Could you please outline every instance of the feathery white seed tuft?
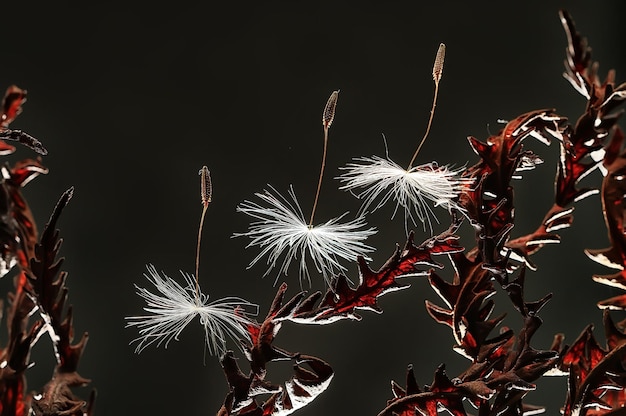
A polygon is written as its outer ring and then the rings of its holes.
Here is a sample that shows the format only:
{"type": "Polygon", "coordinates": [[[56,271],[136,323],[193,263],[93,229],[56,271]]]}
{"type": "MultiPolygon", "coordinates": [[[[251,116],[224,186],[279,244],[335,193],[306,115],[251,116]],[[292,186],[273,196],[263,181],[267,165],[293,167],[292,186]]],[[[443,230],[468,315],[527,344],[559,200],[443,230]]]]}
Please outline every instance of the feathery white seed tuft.
{"type": "Polygon", "coordinates": [[[244,213],[256,219],[245,233],[234,233],[234,237],[245,236],[251,239],[247,247],[257,246],[262,250],[250,263],[249,268],[253,267],[257,262],[266,257],[268,266],[264,276],[268,275],[274,268],[279,266],[276,282],[282,273],[286,276],[292,261],[299,259],[299,281],[306,280],[310,283],[310,277],[307,262],[307,257],[312,261],[317,272],[319,272],[329,284],[334,274],[347,270],[340,263],[340,259],[355,261],[358,255],[365,255],[375,250],[363,242],[376,232],[375,228],[367,228],[363,215],[344,223],[340,222],[348,213],[319,225],[310,226],[305,219],[293,189],[288,190],[291,201],[278,193],[272,186],[268,188],[261,193],[254,194],[263,202],[257,203],[246,200],[237,207],[237,211],[244,213]]]}

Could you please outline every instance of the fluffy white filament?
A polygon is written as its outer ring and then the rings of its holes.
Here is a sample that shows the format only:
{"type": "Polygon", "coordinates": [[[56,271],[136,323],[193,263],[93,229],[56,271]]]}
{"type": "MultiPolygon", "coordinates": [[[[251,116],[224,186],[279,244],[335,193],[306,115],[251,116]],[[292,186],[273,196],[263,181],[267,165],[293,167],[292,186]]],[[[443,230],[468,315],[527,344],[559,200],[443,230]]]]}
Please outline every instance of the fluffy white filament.
{"type": "Polygon", "coordinates": [[[430,205],[461,209],[454,200],[465,185],[471,183],[459,177],[460,172],[464,169],[450,169],[446,166],[438,166],[435,162],[414,167],[408,171],[389,159],[376,156],[353,159],[358,163],[350,163],[340,169],[346,171],[337,178],[343,183],[340,189],[350,191],[363,201],[360,212],[364,212],[373,207],[372,212],[382,207],[391,199],[397,203],[391,218],[397,213],[399,207],[405,211],[405,220],[411,219],[414,225],[418,225],[414,213],[425,228],[427,223],[432,234],[432,219],[439,222],[430,205]]]}
{"type": "Polygon", "coordinates": [[[347,270],[340,263],[340,259],[355,261],[358,255],[364,255],[375,250],[363,242],[371,235],[376,233],[375,228],[365,228],[366,224],[363,215],[344,223],[340,222],[348,213],[319,225],[309,227],[292,187],[289,191],[290,201],[278,193],[272,186],[256,195],[264,205],[246,200],[237,207],[237,211],[246,214],[258,220],[251,223],[247,233],[236,233],[233,237],[246,236],[252,240],[246,247],[258,246],[262,251],[250,262],[249,269],[266,256],[268,268],[263,276],[267,276],[279,263],[282,257],[276,282],[281,274],[287,275],[292,260],[299,258],[299,273],[300,281],[305,279],[311,284],[307,263],[307,256],[311,259],[317,271],[322,274],[328,284],[335,273],[347,270]]]}
{"type": "Polygon", "coordinates": [[[143,275],[156,287],[154,293],[147,289],[135,285],[138,295],[145,299],[147,304],[144,308],[148,315],[127,317],[127,327],[138,327],[140,336],[130,343],[138,342],[135,352],[139,353],[152,344],[159,346],[163,344],[167,347],[172,340],[178,340],[179,336],[186,326],[198,315],[205,332],[205,338],[210,354],[217,355],[225,352],[225,345],[227,336],[236,341],[243,339],[250,340],[246,326],[251,323],[248,315],[255,315],[258,310],[258,306],[238,297],[228,297],[209,302],[208,296],[196,291],[196,282],[192,276],[181,271],[187,286],[182,286],[165,274],[159,274],[153,265],[147,265],[148,274],[143,275]]]}

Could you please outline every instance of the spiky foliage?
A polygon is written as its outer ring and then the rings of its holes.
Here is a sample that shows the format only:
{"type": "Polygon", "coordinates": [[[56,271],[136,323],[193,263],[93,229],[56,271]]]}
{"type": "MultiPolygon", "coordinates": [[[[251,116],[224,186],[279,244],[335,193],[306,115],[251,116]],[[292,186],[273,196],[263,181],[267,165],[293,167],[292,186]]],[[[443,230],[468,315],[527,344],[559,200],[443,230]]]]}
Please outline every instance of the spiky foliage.
{"type": "Polygon", "coordinates": [[[61,212],[73,196],[73,188],[69,188],[60,198],[42,234],[40,241],[35,247],[35,255],[30,261],[30,268],[27,274],[32,293],[31,297],[42,321],[41,331],[49,333],[57,361],[52,379],[44,387],[41,393],[34,396],[32,402],[33,415],[65,414],[69,416],[91,415],[94,409],[95,389],[88,401],[84,401],[73,392],[71,388],[90,384],[90,380],[83,378],[78,372],[78,365],[89,337],[85,332],[78,343],[74,343],[73,311],[71,306],[66,309],[68,290],[66,285],[67,273],[61,270],[63,259],[58,257],[62,242],[57,225],[61,212]]]}

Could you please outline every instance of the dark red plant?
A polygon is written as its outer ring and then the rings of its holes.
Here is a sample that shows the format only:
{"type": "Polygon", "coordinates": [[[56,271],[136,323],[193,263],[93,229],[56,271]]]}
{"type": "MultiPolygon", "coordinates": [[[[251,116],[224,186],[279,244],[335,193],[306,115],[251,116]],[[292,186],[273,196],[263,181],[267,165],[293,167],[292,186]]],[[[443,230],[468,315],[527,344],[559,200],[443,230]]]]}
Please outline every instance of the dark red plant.
{"type": "MultiPolygon", "coordinates": [[[[72,308],[66,308],[68,290],[65,284],[66,273],[61,271],[62,259],[57,259],[61,243],[56,225],[62,210],[71,198],[72,190],[68,190],[61,198],[40,238],[31,210],[21,192],[21,188],[38,175],[49,172],[39,158],[19,160],[12,167],[6,162],[2,168],[2,179],[0,186],[0,277],[16,269],[15,292],[8,294],[8,308],[7,312],[8,342],[0,350],[0,416],[50,415],[93,415],[94,392],[87,402],[74,395],[72,387],[89,383],[78,374],[76,369],[86,341],[86,336],[77,344],[73,344],[72,308]],[[28,392],[26,374],[31,365],[30,354],[35,343],[44,338],[46,334],[50,335],[57,364],[54,373],[42,392],[28,392]]],[[[9,125],[21,111],[21,106],[26,98],[26,91],[11,85],[3,98],[0,119],[0,156],[14,153],[17,149],[3,140],[16,141],[42,155],[48,152],[38,140],[21,131],[9,129],[9,125]]]]}
{"type": "Polygon", "coordinates": [[[251,370],[247,376],[240,369],[231,350],[221,358],[222,364],[230,390],[218,415],[287,415],[311,402],[328,387],[334,374],[331,366],[318,358],[298,353],[294,354],[273,345],[274,339],[284,321],[311,324],[325,324],[344,319],[362,319],[354,310],[365,309],[381,312],[375,300],[384,293],[409,287],[397,283],[396,279],[402,276],[421,274],[426,272],[417,270],[416,266],[443,267],[432,260],[432,255],[452,253],[462,250],[456,243],[458,238],[447,231],[441,235],[428,240],[418,247],[414,245],[411,234],[403,250],[397,248],[394,254],[379,271],[375,272],[369,268],[363,258],[359,258],[360,281],[356,288],[349,287],[345,276],[337,277],[320,302],[316,305],[322,297],[321,291],[308,295],[301,291],[283,305],[283,298],[287,288],[286,284],[281,285],[265,320],[258,326],[249,326],[252,345],[243,345],[251,370]],[[280,360],[295,360],[294,376],[281,387],[271,384],[266,378],[268,364],[280,360]],[[253,398],[262,394],[272,395],[259,405],[253,398]],[[310,369],[303,368],[301,364],[307,364],[310,369]]]}
{"type": "Polygon", "coordinates": [[[616,88],[614,84],[615,72],[610,70],[606,80],[600,84],[597,73],[598,63],[591,61],[591,51],[586,40],[577,32],[571,17],[564,9],[559,14],[568,39],[567,54],[565,62],[565,76],[575,88],[579,92],[588,99],[586,110],[578,119],[574,126],[566,125],[558,132],[560,151],[560,160],[555,181],[555,202],[546,214],[542,223],[533,233],[508,241],[507,246],[516,254],[524,258],[530,264],[528,256],[534,253],[546,243],[558,242],[560,237],[552,232],[572,225],[574,208],[571,204],[599,191],[594,188],[577,188],[578,182],[595,169],[601,169],[614,160],[621,144],[621,134],[616,124],[622,113],[613,111],[626,100],[626,83],[616,88]]]}
{"type": "Polygon", "coordinates": [[[425,276],[429,272],[422,267],[433,267],[442,268],[442,265],[434,261],[432,256],[457,253],[464,249],[458,245],[458,237],[452,233],[456,227],[452,227],[441,234],[427,240],[418,246],[413,243],[413,233],[410,234],[403,250],[397,247],[395,252],[378,271],[373,271],[362,257],[357,258],[359,269],[359,278],[358,285],[354,288],[350,287],[347,278],[342,275],[336,277],[331,288],[330,287],[322,298],[321,292],[315,292],[308,296],[303,292],[293,297],[289,304],[293,304],[288,313],[279,315],[275,319],[307,324],[326,324],[342,319],[351,319],[358,320],[362,319],[355,311],[359,309],[374,311],[378,313],[382,312],[377,303],[377,298],[386,293],[407,288],[410,286],[398,283],[398,279],[410,276],[425,276]]]}
{"type": "MultiPolygon", "coordinates": [[[[613,246],[606,250],[589,252],[591,257],[605,264],[624,265],[620,242],[623,238],[623,211],[621,203],[626,193],[620,188],[624,164],[619,162],[616,153],[624,137],[615,125],[620,113],[611,112],[626,98],[623,85],[614,89],[614,72],[600,85],[596,75],[597,64],[590,64],[590,50],[575,29],[571,18],[564,10],[559,13],[568,36],[567,77],[574,86],[589,99],[587,108],[574,127],[567,126],[565,119],[545,110],[528,113],[511,122],[496,136],[485,144],[469,138],[481,161],[465,172],[477,180],[478,185],[460,198],[476,231],[477,247],[467,254],[457,253],[453,258],[457,272],[451,284],[431,272],[430,284],[449,307],[439,307],[427,301],[427,309],[434,319],[451,327],[458,344],[456,350],[472,360],[472,365],[452,383],[439,381],[420,392],[414,380],[408,381],[411,391],[394,388],[394,397],[380,415],[414,415],[419,411],[433,416],[441,406],[455,415],[466,415],[461,399],[465,398],[477,408],[479,415],[520,414],[537,411],[537,407],[524,404],[521,399],[535,386],[530,383],[548,372],[569,375],[569,388],[563,414],[600,414],[623,411],[626,385],[624,362],[624,322],[615,325],[609,315],[605,313],[606,350],[597,345],[589,326],[571,347],[561,346],[562,336],[558,335],[550,351],[537,351],[529,347],[530,338],[541,322],[536,314],[552,295],[530,304],[523,301],[524,266],[536,267],[528,258],[545,244],[559,242],[560,238],[551,231],[571,225],[572,203],[597,190],[576,188],[577,182],[603,162],[608,173],[603,183],[603,202],[613,246]],[[532,154],[522,152],[521,140],[531,134],[548,143],[546,133],[560,141],[561,153],[555,188],[555,203],[538,229],[527,236],[509,240],[509,234],[513,227],[513,189],[510,182],[516,172],[532,167],[537,158],[532,154]],[[487,338],[490,332],[503,321],[504,315],[489,320],[494,303],[490,298],[496,291],[491,281],[498,281],[525,320],[517,342],[517,354],[511,354],[512,332],[502,329],[499,336],[487,338]],[[516,279],[510,281],[511,272],[518,268],[513,258],[524,262],[516,279]],[[475,392],[465,387],[467,380],[480,382],[475,392]],[[514,363],[525,356],[526,367],[514,363]],[[604,143],[612,130],[613,135],[608,144],[604,143]],[[494,384],[494,372],[500,382],[494,384]],[[507,365],[501,367],[502,357],[507,365]]],[[[620,282],[620,275],[595,279],[614,284],[620,282]]],[[[598,304],[602,307],[619,303],[616,298],[598,304]]],[[[437,377],[442,380],[441,366],[437,377]]]]}
{"type": "MultiPolygon", "coordinates": [[[[624,365],[626,358],[626,339],[623,322],[615,324],[606,309],[603,316],[606,344],[606,348],[600,347],[593,334],[593,325],[589,325],[580,335],[571,346],[566,348],[562,351],[558,370],[569,377],[568,388],[566,400],[563,410],[564,415],[586,414],[591,415],[615,415],[622,414],[624,405],[626,401],[626,369],[624,365]]],[[[557,335],[553,349],[557,350],[561,348],[562,337],[557,335]]]]}
{"type": "MultiPolygon", "coordinates": [[[[408,276],[427,276],[431,286],[444,302],[444,307],[427,300],[426,309],[435,320],[450,327],[456,343],[455,350],[471,361],[469,367],[452,379],[447,375],[444,363],[437,367],[432,384],[418,386],[412,365],[408,366],[404,387],[392,382],[392,397],[378,416],[434,415],[444,410],[456,416],[468,415],[465,403],[470,403],[479,416],[533,414],[542,411],[542,407],[525,403],[524,398],[541,376],[559,374],[568,376],[569,388],[563,411],[565,415],[619,414],[626,399],[626,334],[626,320],[615,324],[606,310],[604,316],[607,345],[604,349],[596,342],[590,325],[571,346],[563,345],[563,334],[557,334],[551,348],[543,350],[531,347],[531,339],[543,322],[538,313],[553,295],[533,301],[525,301],[524,284],[527,269],[538,269],[529,257],[547,244],[560,242],[560,236],[553,232],[572,225],[574,202],[599,191],[594,188],[578,188],[578,182],[597,168],[605,175],[602,187],[603,204],[611,245],[607,250],[587,250],[592,259],[621,271],[613,275],[593,277],[599,282],[626,289],[626,248],[623,201],[626,196],[626,153],[620,150],[624,136],[615,124],[622,113],[614,111],[626,98],[626,84],[614,87],[614,71],[601,83],[585,39],[579,35],[568,12],[561,10],[560,15],[567,37],[566,79],[588,99],[587,108],[574,125],[551,109],[536,110],[520,115],[484,142],[472,137],[468,141],[480,159],[463,173],[469,184],[457,201],[462,210],[451,212],[451,226],[442,234],[415,246],[412,232],[403,250],[398,249],[379,271],[373,271],[362,258],[358,258],[359,278],[354,288],[345,276],[337,276],[326,294],[300,292],[281,307],[286,285],[281,286],[266,320],[258,327],[250,328],[254,345],[245,347],[251,370],[248,376],[241,372],[231,351],[221,359],[231,389],[219,415],[241,414],[266,415],[288,414],[297,409],[293,402],[305,405],[326,388],[333,373],[329,365],[309,356],[306,361],[320,365],[307,374],[314,390],[301,389],[297,393],[266,383],[267,364],[280,359],[297,360],[302,357],[273,346],[274,337],[282,323],[325,324],[342,319],[361,319],[356,310],[363,309],[381,312],[375,299],[386,293],[407,287],[398,280],[408,276]],[[559,141],[560,155],[555,183],[555,201],[536,230],[521,237],[511,237],[515,219],[514,180],[543,160],[523,147],[523,140],[531,136],[549,145],[552,140],[559,141]],[[499,290],[504,291],[524,322],[518,331],[502,325],[506,315],[490,316],[496,307],[492,296],[499,290]],[[458,243],[456,231],[467,219],[475,231],[476,246],[466,252],[458,243]],[[454,265],[455,274],[450,281],[435,273],[435,268],[443,268],[431,256],[446,253],[454,265]],[[260,405],[254,399],[260,392],[273,395],[260,405]]],[[[598,303],[603,309],[626,309],[626,294],[598,303]]],[[[301,381],[300,367],[296,365],[296,375],[288,383],[301,381]]]]}
{"type": "Polygon", "coordinates": [[[264,321],[259,325],[252,325],[248,328],[252,341],[251,345],[244,343],[243,347],[251,368],[247,375],[242,372],[232,351],[228,351],[221,359],[222,364],[230,389],[218,414],[219,416],[242,415],[258,416],[265,415],[287,415],[308,404],[327,388],[331,381],[334,373],[331,367],[319,358],[298,353],[291,353],[272,344],[282,324],[277,318],[291,313],[295,303],[290,302],[283,306],[283,298],[287,288],[287,284],[282,284],[279,289],[264,321]],[[283,386],[274,385],[266,379],[268,363],[280,360],[294,360],[294,376],[285,382],[283,386]],[[270,397],[261,404],[256,403],[256,396],[270,394],[270,397]],[[303,367],[305,363],[309,368],[303,367]]]}
{"type": "MultiPolygon", "coordinates": [[[[581,188],[578,183],[597,169],[603,175],[601,198],[611,247],[585,251],[592,260],[617,271],[612,274],[592,276],[597,282],[626,290],[626,229],[624,225],[626,188],[626,152],[623,148],[624,135],[617,125],[622,112],[617,110],[626,100],[626,84],[615,86],[615,72],[611,70],[602,82],[586,41],[577,31],[570,15],[564,10],[558,12],[567,37],[565,77],[587,100],[586,108],[574,124],[551,108],[526,112],[507,123],[500,131],[482,141],[473,137],[467,138],[479,161],[463,172],[464,190],[451,210],[450,226],[443,232],[416,245],[413,232],[377,271],[361,257],[356,258],[359,274],[352,284],[348,276],[335,275],[327,292],[298,292],[286,301],[287,285],[281,284],[263,321],[246,326],[251,339],[240,343],[248,367],[244,372],[234,351],[228,351],[219,358],[229,387],[218,416],[275,416],[292,414],[318,398],[330,385],[335,374],[330,364],[317,357],[280,348],[276,340],[284,324],[323,325],[346,319],[361,321],[360,309],[382,313],[377,301],[381,295],[410,287],[400,279],[424,276],[443,304],[426,301],[426,312],[436,321],[450,328],[456,351],[469,361],[467,368],[454,376],[447,375],[445,363],[436,366],[431,384],[419,386],[413,366],[408,364],[403,384],[392,382],[392,396],[384,404],[376,404],[379,416],[435,415],[444,410],[455,416],[514,416],[539,413],[543,407],[526,403],[526,394],[535,389],[537,380],[549,374],[568,377],[568,389],[562,411],[565,416],[622,415],[626,401],[626,320],[614,321],[612,314],[626,309],[626,293],[597,303],[603,311],[605,346],[596,341],[590,324],[571,345],[564,345],[564,334],[556,334],[552,345],[544,349],[533,346],[533,338],[543,322],[539,314],[553,294],[527,302],[524,289],[527,272],[538,269],[530,257],[547,244],[558,243],[562,237],[554,232],[573,225],[574,202],[599,191],[593,187],[581,188]],[[523,146],[526,138],[535,138],[548,145],[556,139],[560,153],[554,185],[555,198],[537,229],[525,235],[512,237],[515,221],[514,181],[543,160],[523,146]],[[523,321],[517,330],[506,325],[506,314],[494,315],[496,293],[504,293],[523,321]],[[272,381],[272,364],[278,361],[293,362],[293,374],[286,380],[272,381]],[[461,246],[457,232],[466,223],[473,227],[475,240],[469,250],[461,246]],[[449,257],[453,271],[447,275],[435,256],[449,257]]],[[[36,138],[9,126],[21,111],[27,92],[15,86],[8,87],[0,108],[0,157],[19,150],[7,142],[14,141],[37,153],[38,157],[0,166],[0,277],[15,273],[14,291],[8,294],[6,345],[0,345],[0,416],[94,415],[95,391],[85,400],[76,395],[73,388],[91,383],[79,374],[79,363],[88,339],[87,333],[74,342],[73,310],[68,304],[67,273],[62,270],[61,242],[57,221],[74,193],[72,187],[61,196],[41,234],[20,189],[36,176],[48,173],[40,158],[48,152],[36,138]],[[56,363],[53,374],[40,393],[27,391],[27,378],[33,344],[49,336],[56,363]]]]}

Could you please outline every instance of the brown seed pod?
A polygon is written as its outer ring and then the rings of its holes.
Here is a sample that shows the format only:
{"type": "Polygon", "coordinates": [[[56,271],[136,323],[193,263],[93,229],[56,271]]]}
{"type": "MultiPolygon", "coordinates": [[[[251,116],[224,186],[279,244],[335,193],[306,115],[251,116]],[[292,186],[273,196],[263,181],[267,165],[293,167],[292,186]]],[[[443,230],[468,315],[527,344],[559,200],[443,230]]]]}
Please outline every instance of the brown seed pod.
{"type": "Polygon", "coordinates": [[[322,123],[325,129],[329,129],[334,119],[339,90],[334,90],[330,96],[327,102],[323,112],[322,123]]]}
{"type": "Polygon", "coordinates": [[[438,84],[442,77],[445,54],[446,47],[444,43],[440,43],[436,56],[433,67],[433,80],[438,84]]]}
{"type": "Polygon", "coordinates": [[[201,201],[204,206],[208,206],[208,205],[212,200],[212,184],[209,170],[208,170],[207,166],[203,166],[199,172],[199,174],[201,177],[201,201]]]}

